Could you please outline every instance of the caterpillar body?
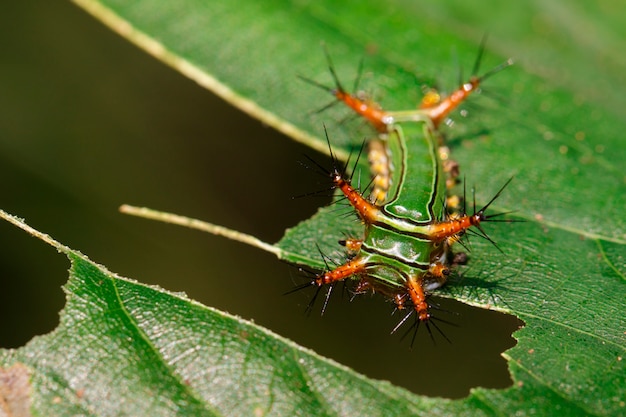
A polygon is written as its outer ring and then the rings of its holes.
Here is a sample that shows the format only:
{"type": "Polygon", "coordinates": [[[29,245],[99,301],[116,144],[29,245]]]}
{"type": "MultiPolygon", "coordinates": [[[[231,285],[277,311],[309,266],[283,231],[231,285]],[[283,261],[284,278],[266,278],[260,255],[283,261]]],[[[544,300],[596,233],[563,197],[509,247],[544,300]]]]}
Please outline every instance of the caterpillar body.
{"type": "MultiPolygon", "coordinates": [[[[391,299],[398,309],[408,311],[394,330],[398,329],[410,316],[415,315],[415,332],[422,322],[431,333],[430,324],[443,335],[435,322],[428,299],[432,291],[444,285],[455,260],[450,246],[472,227],[476,229],[475,233],[491,241],[481,227],[481,223],[499,215],[486,215],[486,211],[510,180],[500,190],[486,205],[470,214],[463,209],[460,213],[450,214],[448,210],[447,195],[450,185],[456,182],[459,167],[448,158],[449,149],[444,145],[438,127],[469,95],[476,91],[485,79],[510,65],[512,61],[508,60],[480,77],[473,76],[450,95],[443,98],[433,92],[427,94],[418,109],[406,111],[386,111],[377,104],[346,91],[342,86],[327,53],[328,66],[336,86],[329,88],[309,79],[304,80],[325,89],[372,125],[378,136],[368,142],[368,158],[373,176],[371,193],[367,197],[351,183],[350,177],[340,170],[337,163],[329,174],[334,188],[338,189],[353,208],[364,225],[363,237],[340,241],[347,249],[350,255],[345,263],[317,274],[309,283],[317,288],[315,299],[323,287],[328,287],[327,298],[336,283],[355,280],[354,292],[359,293],[370,291],[381,293],[391,299]]],[[[476,62],[480,62],[482,48],[476,62]]]]}

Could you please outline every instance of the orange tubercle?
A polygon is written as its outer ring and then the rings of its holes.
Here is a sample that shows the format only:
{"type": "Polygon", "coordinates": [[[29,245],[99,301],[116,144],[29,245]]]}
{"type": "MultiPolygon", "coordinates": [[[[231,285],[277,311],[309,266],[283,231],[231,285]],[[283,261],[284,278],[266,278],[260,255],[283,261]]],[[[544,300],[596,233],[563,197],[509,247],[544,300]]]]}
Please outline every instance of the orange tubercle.
{"type": "Polygon", "coordinates": [[[428,321],[430,318],[429,307],[426,301],[426,295],[424,291],[422,282],[421,278],[414,276],[410,276],[406,283],[409,295],[414,307],[420,321],[428,321]]]}
{"type": "Polygon", "coordinates": [[[472,226],[475,226],[479,224],[483,218],[480,213],[469,216],[467,215],[457,218],[451,219],[438,223],[432,224],[429,228],[428,237],[434,241],[440,241],[457,236],[472,226]]]}
{"type": "Polygon", "coordinates": [[[341,89],[338,89],[333,91],[334,96],[339,100],[344,102],[344,103],[358,114],[366,119],[378,132],[385,133],[388,131],[388,126],[385,120],[388,116],[387,112],[383,111],[376,103],[362,100],[352,95],[341,89]]]}
{"type": "Polygon", "coordinates": [[[436,104],[423,108],[436,127],[470,95],[470,94],[478,89],[481,80],[477,77],[472,77],[468,82],[463,84],[455,91],[436,104]]]}
{"type": "Polygon", "coordinates": [[[380,215],[380,209],[375,205],[363,197],[359,191],[352,187],[348,180],[344,179],[340,173],[336,172],[333,175],[333,182],[337,188],[339,188],[363,221],[371,223],[377,220],[380,215]]]}
{"type": "Polygon", "coordinates": [[[330,271],[326,271],[315,278],[315,285],[320,286],[333,283],[344,280],[352,276],[365,272],[366,268],[366,264],[365,259],[358,257],[330,271]]]}
{"type": "Polygon", "coordinates": [[[441,96],[436,89],[429,89],[421,100],[420,109],[426,109],[431,108],[437,105],[441,102],[441,96]]]}
{"type": "Polygon", "coordinates": [[[355,253],[359,251],[362,245],[363,241],[359,239],[351,238],[348,238],[344,239],[339,241],[339,242],[342,246],[346,247],[347,250],[351,252],[355,252],[355,253]]]}
{"type": "Polygon", "coordinates": [[[450,273],[450,268],[446,265],[440,262],[437,262],[433,264],[432,263],[429,269],[430,274],[436,278],[439,282],[443,281],[444,283],[450,273]]]}

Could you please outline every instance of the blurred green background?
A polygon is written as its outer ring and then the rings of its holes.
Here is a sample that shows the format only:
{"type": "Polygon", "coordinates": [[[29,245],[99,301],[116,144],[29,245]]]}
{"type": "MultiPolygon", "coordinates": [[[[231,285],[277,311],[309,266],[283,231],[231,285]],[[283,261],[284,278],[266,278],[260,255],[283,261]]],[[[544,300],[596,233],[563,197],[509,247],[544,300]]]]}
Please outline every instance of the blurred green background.
{"type": "MultiPolygon", "coordinates": [[[[255,235],[268,242],[278,241],[284,229],[310,216],[327,199],[291,197],[319,189],[323,179],[299,165],[305,153],[323,162],[324,158],[252,119],[126,42],[66,0],[53,0],[45,2],[25,1],[4,4],[0,20],[2,51],[0,70],[0,208],[25,219],[32,226],[108,267],[113,272],[174,291],[183,291],[200,302],[242,316],[371,377],[389,380],[420,394],[463,397],[472,386],[503,387],[510,385],[506,363],[498,354],[515,343],[509,334],[519,325],[515,318],[442,299],[442,308],[458,313],[450,318],[457,326],[442,325],[452,344],[436,337],[436,345],[422,331],[413,349],[397,335],[387,335],[399,318],[390,316],[392,305],[366,297],[352,303],[334,298],[325,316],[302,314],[311,293],[282,294],[303,280],[295,269],[256,249],[187,229],[120,215],[117,210],[122,203],[146,206],[202,219],[255,235]]],[[[49,247],[8,224],[0,222],[0,347],[19,347],[35,335],[47,333],[55,327],[65,300],[61,287],[67,279],[68,260],[49,247]]]]}

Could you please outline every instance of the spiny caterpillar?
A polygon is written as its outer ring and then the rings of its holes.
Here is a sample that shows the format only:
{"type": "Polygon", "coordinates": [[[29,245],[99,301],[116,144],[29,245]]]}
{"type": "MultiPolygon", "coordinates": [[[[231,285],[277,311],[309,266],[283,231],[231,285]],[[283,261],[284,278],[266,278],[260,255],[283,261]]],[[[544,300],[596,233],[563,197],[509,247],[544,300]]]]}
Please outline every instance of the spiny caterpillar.
{"type": "MultiPolygon", "coordinates": [[[[324,287],[328,288],[324,309],[334,285],[349,280],[356,283],[353,289],[354,293],[377,292],[389,297],[398,310],[409,310],[394,329],[393,333],[415,313],[414,338],[420,323],[424,323],[432,337],[430,324],[445,337],[435,322],[428,299],[432,291],[445,284],[455,262],[450,246],[472,227],[478,230],[473,232],[491,241],[480,225],[501,214],[487,215],[486,211],[511,180],[503,186],[487,204],[469,215],[464,208],[460,213],[450,214],[446,203],[448,188],[456,182],[459,167],[447,157],[448,152],[438,127],[469,95],[476,91],[485,79],[512,64],[510,59],[481,76],[474,75],[450,95],[443,97],[432,91],[426,95],[418,109],[406,111],[386,111],[376,103],[349,92],[341,85],[329,55],[326,51],[329,70],[335,85],[331,88],[301,76],[306,81],[329,92],[373,126],[378,136],[368,141],[368,158],[373,178],[370,196],[366,198],[340,166],[330,149],[334,167],[327,171],[334,189],[339,190],[355,211],[364,226],[363,237],[341,240],[348,253],[347,262],[314,275],[310,281],[296,289],[314,286],[316,291],[309,308],[324,287]]],[[[482,44],[472,74],[477,73],[483,50],[482,44]]]]}

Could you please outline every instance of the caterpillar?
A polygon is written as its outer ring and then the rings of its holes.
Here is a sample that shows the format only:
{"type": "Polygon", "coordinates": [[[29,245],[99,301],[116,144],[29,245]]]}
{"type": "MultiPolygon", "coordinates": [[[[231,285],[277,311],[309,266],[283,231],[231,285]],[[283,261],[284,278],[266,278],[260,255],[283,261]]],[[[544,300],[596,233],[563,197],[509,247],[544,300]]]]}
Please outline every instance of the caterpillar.
{"type": "MultiPolygon", "coordinates": [[[[475,206],[471,215],[464,207],[459,213],[449,214],[446,192],[458,177],[458,165],[448,158],[449,151],[438,128],[441,124],[469,95],[478,90],[484,80],[512,64],[510,59],[480,76],[473,75],[450,95],[443,97],[433,90],[426,95],[418,109],[406,111],[386,111],[379,105],[344,89],[335,71],[329,53],[325,50],[328,67],[335,85],[330,88],[307,78],[301,77],[307,82],[327,91],[365,120],[376,130],[378,136],[368,141],[368,158],[373,177],[371,191],[368,198],[356,187],[334,156],[328,139],[334,169],[327,171],[334,189],[339,190],[355,211],[364,226],[363,237],[346,239],[338,242],[346,247],[349,255],[345,263],[315,274],[310,281],[297,289],[312,286],[317,288],[311,304],[323,288],[328,288],[324,310],[332,289],[338,282],[354,281],[353,293],[375,292],[383,294],[393,301],[397,309],[407,311],[392,333],[415,314],[414,337],[423,322],[432,338],[431,325],[445,337],[434,320],[445,321],[433,316],[428,298],[434,290],[445,284],[455,263],[451,246],[473,227],[475,233],[493,242],[480,225],[502,214],[485,214],[490,206],[500,195],[511,180],[507,181],[488,203],[478,210],[475,206]]],[[[482,43],[472,74],[477,74],[484,47],[482,43]]]]}

